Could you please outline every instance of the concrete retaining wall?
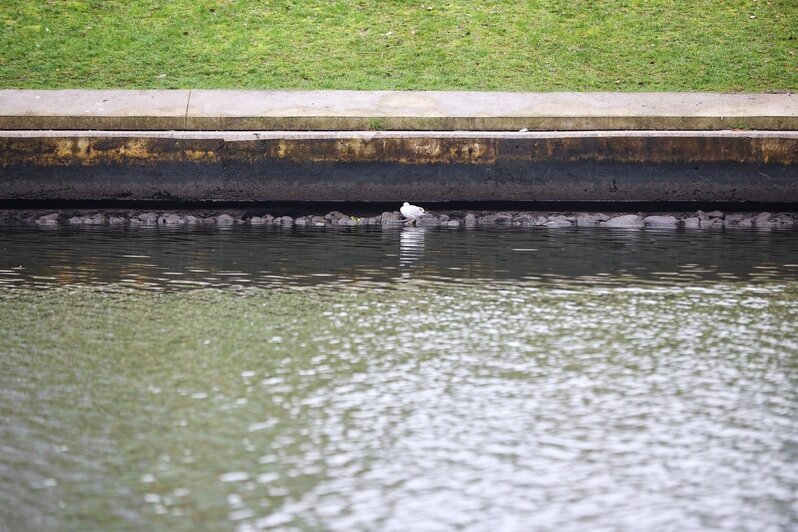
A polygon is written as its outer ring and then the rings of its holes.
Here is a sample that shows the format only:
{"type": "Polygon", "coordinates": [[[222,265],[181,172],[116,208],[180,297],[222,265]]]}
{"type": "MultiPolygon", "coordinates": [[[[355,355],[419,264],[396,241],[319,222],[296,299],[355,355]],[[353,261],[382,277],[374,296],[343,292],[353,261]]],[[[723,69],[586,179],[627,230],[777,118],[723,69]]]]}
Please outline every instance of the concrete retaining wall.
{"type": "Polygon", "coordinates": [[[0,161],[0,199],[134,199],[280,201],[602,201],[798,202],[798,97],[792,94],[624,93],[516,93],[360,91],[97,91],[75,90],[52,91],[0,90],[0,161]]]}
{"type": "Polygon", "coordinates": [[[462,132],[245,133],[131,132],[15,132],[0,132],[0,199],[86,199],[296,201],[649,201],[798,202],[798,132],[540,132],[512,133],[462,132]]]}

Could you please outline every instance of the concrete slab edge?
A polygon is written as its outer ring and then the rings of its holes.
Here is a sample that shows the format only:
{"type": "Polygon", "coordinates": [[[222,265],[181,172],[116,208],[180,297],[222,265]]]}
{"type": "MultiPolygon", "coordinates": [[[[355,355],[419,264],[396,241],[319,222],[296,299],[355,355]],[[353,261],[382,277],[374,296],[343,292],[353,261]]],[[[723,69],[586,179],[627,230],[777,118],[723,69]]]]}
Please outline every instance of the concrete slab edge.
{"type": "Polygon", "coordinates": [[[520,131],[649,130],[798,130],[798,96],[790,94],[646,93],[535,93],[403,91],[293,91],[167,90],[135,91],[113,90],[0,90],[0,129],[15,130],[63,129],[68,130],[170,130],[203,131],[217,130],[250,131],[262,130],[321,131],[393,130],[398,131],[520,131]]]}
{"type": "Polygon", "coordinates": [[[80,138],[152,138],[175,139],[217,139],[227,141],[284,140],[333,140],[354,139],[366,141],[378,139],[409,139],[413,138],[436,139],[470,139],[475,138],[508,139],[599,138],[621,138],[625,137],[646,138],[755,138],[798,139],[798,130],[782,130],[778,131],[760,130],[594,130],[560,131],[451,131],[299,131],[274,130],[246,131],[216,130],[211,131],[159,130],[0,130],[0,138],[57,138],[61,137],[80,138]]]}

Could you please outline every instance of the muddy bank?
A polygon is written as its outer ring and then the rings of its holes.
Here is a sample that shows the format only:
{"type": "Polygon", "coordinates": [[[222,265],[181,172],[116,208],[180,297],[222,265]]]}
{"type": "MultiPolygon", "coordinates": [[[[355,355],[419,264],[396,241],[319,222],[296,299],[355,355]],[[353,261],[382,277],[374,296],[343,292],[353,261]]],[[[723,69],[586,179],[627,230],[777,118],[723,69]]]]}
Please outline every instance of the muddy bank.
{"type": "Polygon", "coordinates": [[[419,226],[468,227],[487,226],[508,226],[553,228],[577,226],[582,227],[629,227],[740,228],[794,226],[798,221],[798,213],[697,211],[661,213],[577,212],[485,211],[473,210],[444,211],[428,213],[409,223],[398,211],[387,211],[375,216],[364,216],[336,211],[298,216],[281,216],[255,210],[181,210],[159,211],[94,209],[90,210],[71,210],[0,210],[0,224],[29,224],[53,226],[64,225],[170,226],[185,225],[266,225],[328,227],[351,226],[396,226],[412,223],[419,226]]]}

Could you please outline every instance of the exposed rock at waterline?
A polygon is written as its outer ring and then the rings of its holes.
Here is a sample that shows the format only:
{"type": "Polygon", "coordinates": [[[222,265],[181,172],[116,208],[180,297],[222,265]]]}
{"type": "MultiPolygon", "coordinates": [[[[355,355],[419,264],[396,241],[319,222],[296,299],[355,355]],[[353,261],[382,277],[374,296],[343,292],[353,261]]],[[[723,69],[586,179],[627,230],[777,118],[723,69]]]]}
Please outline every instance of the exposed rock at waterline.
{"type": "Polygon", "coordinates": [[[332,222],[340,220],[341,218],[345,216],[344,214],[338,211],[331,211],[331,212],[325,215],[324,217],[326,221],[328,221],[332,222]]]}
{"type": "MultiPolygon", "coordinates": [[[[476,226],[515,227],[539,227],[556,228],[576,225],[582,227],[683,227],[692,229],[781,228],[794,227],[798,221],[798,213],[788,212],[772,213],[724,213],[717,211],[688,213],[626,214],[617,213],[612,217],[602,213],[590,213],[458,211],[428,212],[415,224],[421,226],[472,227],[476,226]]],[[[273,216],[267,213],[237,210],[210,211],[144,212],[132,210],[88,210],[66,209],[57,211],[17,210],[0,211],[0,223],[18,223],[55,226],[59,224],[157,226],[192,224],[217,225],[238,224],[311,227],[315,228],[338,226],[401,226],[409,222],[396,211],[383,213],[377,216],[363,217],[333,211],[327,215],[273,216]]]]}
{"type": "Polygon", "coordinates": [[[726,215],[724,219],[727,225],[736,225],[743,220],[749,217],[742,213],[737,213],[733,214],[726,215]]]}
{"type": "Polygon", "coordinates": [[[690,217],[684,219],[683,222],[685,228],[693,229],[695,228],[696,229],[700,228],[701,219],[697,217],[690,217]]]}
{"type": "Polygon", "coordinates": [[[43,225],[56,225],[59,223],[60,213],[50,213],[45,215],[39,216],[36,220],[36,224],[43,225]]]}
{"type": "Polygon", "coordinates": [[[421,227],[437,226],[440,225],[440,220],[433,215],[428,214],[424,214],[416,218],[415,225],[421,227]]]}
{"type": "Polygon", "coordinates": [[[381,225],[399,225],[405,222],[400,213],[396,211],[393,212],[383,212],[381,215],[381,225]]]}
{"type": "Polygon", "coordinates": [[[679,221],[676,217],[668,215],[664,216],[653,215],[643,218],[643,223],[645,226],[656,227],[674,227],[678,225],[679,221]]]}
{"type": "Polygon", "coordinates": [[[150,212],[148,213],[141,214],[136,218],[144,224],[157,224],[158,216],[154,213],[150,212]]]}
{"type": "Polygon", "coordinates": [[[576,217],[576,225],[586,227],[597,226],[601,222],[607,221],[611,218],[604,214],[599,213],[593,214],[588,213],[586,214],[578,214],[576,217]]]}
{"type": "Polygon", "coordinates": [[[159,221],[159,223],[170,225],[180,225],[185,224],[185,219],[181,216],[174,214],[169,214],[163,217],[159,221]]]}
{"type": "Polygon", "coordinates": [[[346,215],[342,215],[341,217],[337,219],[336,224],[342,226],[353,226],[358,225],[358,222],[355,220],[346,215]]]}
{"type": "Polygon", "coordinates": [[[715,229],[724,227],[725,223],[723,219],[719,218],[710,218],[707,220],[701,220],[701,228],[715,228],[715,229]]]}
{"type": "Polygon", "coordinates": [[[755,217],[755,221],[754,223],[758,226],[766,226],[770,224],[771,217],[772,217],[771,213],[767,212],[762,212],[755,217]]]}
{"type": "Polygon", "coordinates": [[[504,212],[495,215],[494,223],[498,225],[512,225],[513,219],[511,214],[504,212]]]}
{"type": "Polygon", "coordinates": [[[544,225],[547,227],[566,227],[571,226],[576,219],[575,217],[571,218],[563,215],[553,214],[547,218],[547,220],[544,225]]]}
{"type": "Polygon", "coordinates": [[[643,219],[639,215],[633,214],[625,215],[614,217],[603,223],[603,226],[607,227],[622,228],[634,228],[643,227],[643,219]]]}

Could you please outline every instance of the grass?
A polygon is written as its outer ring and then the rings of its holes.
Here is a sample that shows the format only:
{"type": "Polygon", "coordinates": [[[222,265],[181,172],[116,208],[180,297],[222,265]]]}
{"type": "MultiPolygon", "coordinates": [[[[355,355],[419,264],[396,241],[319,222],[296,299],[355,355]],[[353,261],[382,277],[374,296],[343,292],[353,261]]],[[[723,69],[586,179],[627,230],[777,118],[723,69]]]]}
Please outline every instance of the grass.
{"type": "Polygon", "coordinates": [[[798,0],[538,0],[522,1],[300,0],[162,0],[0,0],[0,88],[292,88],[315,89],[428,89],[548,91],[786,91],[798,89],[798,0]]]}

